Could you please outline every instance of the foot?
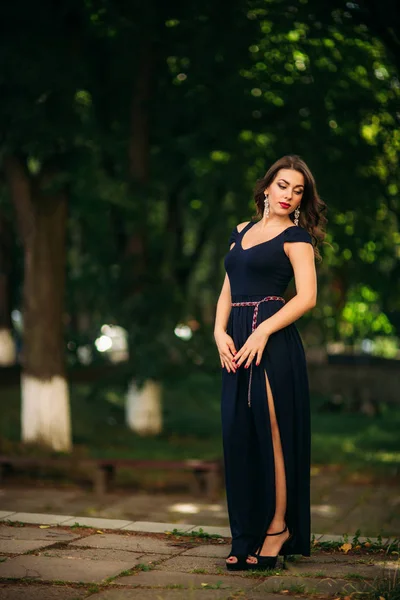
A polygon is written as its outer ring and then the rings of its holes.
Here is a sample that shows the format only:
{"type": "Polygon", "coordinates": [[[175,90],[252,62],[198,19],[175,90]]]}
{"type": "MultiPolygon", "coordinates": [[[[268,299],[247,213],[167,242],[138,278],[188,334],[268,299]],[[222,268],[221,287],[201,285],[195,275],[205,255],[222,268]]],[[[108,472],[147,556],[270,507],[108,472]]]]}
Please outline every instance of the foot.
{"type": "MultiPolygon", "coordinates": [[[[262,548],[259,553],[260,556],[277,556],[284,542],[289,538],[290,534],[289,529],[279,535],[270,536],[266,536],[263,544],[262,548]]],[[[285,524],[276,526],[271,524],[266,533],[276,533],[285,529],[285,524]]],[[[256,557],[250,556],[245,560],[250,564],[255,564],[258,562],[256,557]]]]}
{"type": "Polygon", "coordinates": [[[230,564],[234,564],[238,562],[238,558],[235,556],[230,556],[227,560],[226,558],[226,563],[230,564]]]}

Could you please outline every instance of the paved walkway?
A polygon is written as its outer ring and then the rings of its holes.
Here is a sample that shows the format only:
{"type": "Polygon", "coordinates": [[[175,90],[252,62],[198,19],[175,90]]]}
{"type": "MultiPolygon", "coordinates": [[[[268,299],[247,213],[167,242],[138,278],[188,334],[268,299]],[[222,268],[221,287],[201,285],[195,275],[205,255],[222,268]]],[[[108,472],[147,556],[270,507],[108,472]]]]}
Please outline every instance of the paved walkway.
{"type": "MultiPolygon", "coordinates": [[[[15,511],[35,513],[75,514],[133,521],[148,521],[182,523],[190,522],[196,525],[228,526],[228,519],[225,495],[221,492],[220,500],[212,503],[184,491],[167,493],[154,487],[146,492],[124,489],[122,485],[115,491],[98,498],[91,491],[72,484],[62,487],[43,482],[38,479],[33,483],[16,483],[7,479],[7,485],[0,488],[0,511],[12,507],[15,511]]],[[[346,475],[340,470],[313,467],[311,474],[311,513],[312,531],[341,535],[345,534],[354,535],[358,529],[365,536],[400,536],[400,485],[398,479],[379,479],[363,474],[346,475]]],[[[184,474],[187,479],[191,474],[184,474]]]]}
{"type": "Polygon", "coordinates": [[[359,538],[353,545],[339,536],[312,533],[313,544],[311,557],[293,556],[287,563],[287,569],[283,570],[280,556],[277,569],[267,572],[239,572],[231,575],[225,568],[225,558],[230,550],[229,530],[225,527],[199,527],[192,524],[179,525],[179,534],[173,533],[176,524],[95,518],[66,515],[24,513],[0,510],[0,600],[74,600],[85,598],[97,600],[255,600],[282,598],[282,594],[298,597],[336,598],[339,594],[349,595],[355,591],[378,589],[381,595],[400,578],[399,543],[398,538],[376,539],[359,538]]]}

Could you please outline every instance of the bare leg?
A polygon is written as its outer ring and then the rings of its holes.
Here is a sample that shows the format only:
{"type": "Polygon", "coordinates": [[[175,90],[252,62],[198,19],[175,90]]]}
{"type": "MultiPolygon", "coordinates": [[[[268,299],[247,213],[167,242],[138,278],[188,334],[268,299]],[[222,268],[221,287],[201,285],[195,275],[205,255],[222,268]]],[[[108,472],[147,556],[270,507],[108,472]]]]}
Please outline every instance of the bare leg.
{"type": "MultiPolygon", "coordinates": [[[[267,375],[265,372],[266,385],[271,427],[274,456],[275,478],[276,500],[276,508],[274,516],[268,528],[267,533],[273,533],[281,531],[285,528],[286,497],[286,484],[284,459],[282,449],[279,429],[276,417],[274,402],[267,375]]],[[[260,555],[265,556],[273,556],[277,555],[284,542],[289,536],[289,530],[280,535],[272,536],[266,536],[260,555]]],[[[257,559],[253,557],[248,557],[247,562],[257,563],[257,559]]]]}

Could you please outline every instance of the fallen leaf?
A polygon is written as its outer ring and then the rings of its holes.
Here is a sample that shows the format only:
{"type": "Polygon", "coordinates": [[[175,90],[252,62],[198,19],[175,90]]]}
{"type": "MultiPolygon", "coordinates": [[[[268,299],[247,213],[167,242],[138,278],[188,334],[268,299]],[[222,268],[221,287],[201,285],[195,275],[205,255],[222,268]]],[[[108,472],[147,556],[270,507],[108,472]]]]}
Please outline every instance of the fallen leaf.
{"type": "Polygon", "coordinates": [[[343,551],[346,555],[348,551],[352,548],[352,544],[349,543],[345,543],[338,549],[343,550],[343,551]]]}
{"type": "Polygon", "coordinates": [[[50,528],[50,525],[41,525],[38,527],[43,529],[46,528],[50,528]]]}
{"type": "Polygon", "coordinates": [[[289,590],[281,590],[282,595],[283,594],[285,594],[289,593],[289,590]]]}
{"type": "Polygon", "coordinates": [[[100,530],[95,531],[100,534],[103,534],[104,532],[100,530]]]}
{"type": "Polygon", "coordinates": [[[206,587],[210,584],[206,583],[201,583],[202,588],[203,587],[206,587]]]}
{"type": "Polygon", "coordinates": [[[360,549],[361,547],[361,545],[357,545],[356,547],[355,545],[355,549],[360,549]]]}

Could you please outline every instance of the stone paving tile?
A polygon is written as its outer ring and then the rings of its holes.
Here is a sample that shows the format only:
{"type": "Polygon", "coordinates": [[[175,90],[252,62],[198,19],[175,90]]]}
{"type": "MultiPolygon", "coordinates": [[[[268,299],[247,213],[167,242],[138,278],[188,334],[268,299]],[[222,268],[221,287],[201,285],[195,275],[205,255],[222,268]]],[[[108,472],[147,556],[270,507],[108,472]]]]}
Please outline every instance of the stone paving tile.
{"type": "Polygon", "coordinates": [[[311,556],[302,556],[298,557],[296,561],[293,562],[288,560],[288,564],[305,564],[328,563],[343,563],[347,564],[350,562],[357,562],[358,559],[363,557],[349,556],[342,553],[333,554],[316,553],[313,552],[311,556]]]}
{"type": "Polygon", "coordinates": [[[181,531],[186,532],[194,528],[195,526],[191,524],[164,523],[152,522],[142,522],[138,521],[136,522],[132,522],[121,529],[129,531],[142,532],[163,533],[167,531],[172,531],[173,529],[177,529],[181,531]]]}
{"type": "MultiPolygon", "coordinates": [[[[262,591],[257,591],[257,589],[247,591],[244,597],[238,596],[237,600],[281,600],[285,595],[270,593],[266,594],[262,591]]],[[[297,596],[290,594],[290,600],[304,600],[304,597],[301,596],[297,596]]],[[[233,598],[229,598],[226,600],[234,600],[233,598]]]]}
{"type": "Polygon", "coordinates": [[[229,555],[230,547],[229,545],[225,544],[218,545],[214,544],[208,545],[200,545],[185,551],[180,556],[193,556],[206,557],[225,558],[229,555]]]}
{"type": "MultiPolygon", "coordinates": [[[[331,564],[364,564],[363,561],[368,560],[372,560],[372,557],[365,556],[361,555],[346,555],[342,553],[329,554],[319,553],[313,553],[309,558],[298,554],[295,561],[288,560],[287,563],[291,565],[298,564],[306,565],[331,564]]],[[[375,558],[376,561],[381,559],[375,558]]]]}
{"type": "Polygon", "coordinates": [[[344,541],[342,535],[323,534],[318,540],[320,542],[325,542],[332,541],[339,542],[344,541]]]}
{"type": "Polygon", "coordinates": [[[0,519],[5,519],[5,518],[10,516],[14,514],[15,514],[16,511],[9,511],[1,510],[0,513],[0,519]]]}
{"type": "MultiPolygon", "coordinates": [[[[199,590],[195,589],[169,589],[165,590],[143,589],[112,589],[90,596],[90,600],[229,600],[230,594],[228,590],[223,590],[203,589],[199,590]]],[[[238,600],[247,600],[247,598],[239,597],[238,600]]],[[[267,599],[270,600],[270,594],[267,599]]],[[[278,600],[282,600],[281,596],[278,600]]]]}
{"type": "Polygon", "coordinates": [[[85,537],[80,540],[71,543],[70,546],[83,546],[97,548],[105,548],[126,550],[143,553],[149,552],[163,554],[174,554],[180,551],[179,547],[171,545],[171,541],[154,538],[148,536],[144,536],[109,534],[98,534],[85,537]]]}
{"type": "Polygon", "coordinates": [[[5,585],[0,585],[0,599],[3,600],[77,600],[84,597],[88,593],[84,590],[80,589],[69,588],[61,586],[56,586],[52,587],[48,586],[23,586],[16,584],[15,585],[8,583],[5,585]]]}
{"type": "Polygon", "coordinates": [[[383,570],[381,566],[361,564],[325,564],[325,565],[316,563],[312,565],[308,564],[302,564],[296,565],[290,564],[288,567],[288,575],[291,574],[301,575],[307,573],[313,573],[313,574],[321,572],[327,577],[342,578],[348,574],[357,573],[357,574],[367,578],[373,578],[381,575],[383,570]]]}
{"type": "Polygon", "coordinates": [[[191,531],[200,531],[200,527],[204,532],[211,534],[209,535],[220,535],[224,537],[231,537],[231,531],[229,527],[212,527],[210,526],[204,525],[202,526],[195,526],[188,530],[191,531]]]}
{"type": "Polygon", "coordinates": [[[41,556],[28,555],[14,558],[0,564],[0,577],[13,579],[30,578],[37,580],[54,581],[59,580],[73,582],[100,582],[109,577],[115,576],[125,570],[131,569],[131,563],[116,561],[102,561],[58,558],[48,558],[41,556]]]}
{"type": "Polygon", "coordinates": [[[50,528],[43,529],[36,527],[14,527],[1,524],[0,527],[0,539],[31,540],[53,540],[54,543],[67,541],[65,542],[73,541],[81,536],[62,529],[50,528]]]}
{"type": "Polygon", "coordinates": [[[32,527],[16,527],[0,525],[0,552],[12,554],[23,554],[29,551],[52,545],[59,542],[68,542],[79,538],[80,536],[62,530],[50,529],[43,529],[32,527]]]}
{"type": "Polygon", "coordinates": [[[134,575],[120,577],[113,582],[113,585],[127,585],[137,587],[167,587],[176,584],[185,588],[193,588],[202,589],[206,587],[201,584],[207,583],[209,585],[221,585],[221,589],[227,589],[233,591],[253,589],[259,582],[255,579],[236,577],[232,577],[225,575],[215,575],[193,574],[177,572],[167,572],[155,570],[150,572],[140,572],[134,575]]]}
{"type": "Polygon", "coordinates": [[[14,522],[18,521],[23,523],[36,524],[57,525],[62,524],[66,521],[75,518],[69,515],[52,515],[35,513],[31,513],[17,512],[8,517],[0,519],[2,521],[10,521],[14,522]]]}
{"type": "Polygon", "coordinates": [[[286,576],[271,576],[251,591],[258,593],[278,592],[282,590],[288,589],[292,586],[303,586],[304,593],[311,593],[316,590],[321,593],[334,594],[344,591],[350,594],[356,590],[371,590],[371,582],[357,581],[350,581],[345,579],[317,578],[306,577],[306,578],[286,576]]]}
{"type": "Polygon", "coordinates": [[[145,554],[136,552],[132,552],[124,550],[118,550],[106,548],[105,549],[89,548],[90,549],[68,547],[67,548],[57,549],[52,549],[44,550],[42,556],[68,559],[99,560],[105,561],[110,560],[131,563],[132,567],[138,564],[144,564],[153,563],[160,560],[164,560],[167,555],[159,554],[145,554]]]}
{"type": "Polygon", "coordinates": [[[87,526],[100,529],[120,529],[127,526],[127,525],[131,524],[131,521],[125,520],[109,519],[97,518],[81,516],[72,517],[63,522],[63,526],[73,525],[76,523],[87,526]]]}
{"type": "Polygon", "coordinates": [[[211,558],[192,556],[178,556],[165,561],[160,565],[157,566],[157,570],[170,571],[178,571],[188,573],[192,572],[194,570],[199,569],[203,570],[208,574],[218,574],[219,569],[226,569],[224,559],[220,558],[211,558]]]}
{"type": "MultiPolygon", "coordinates": [[[[285,597],[285,594],[277,594],[269,592],[267,593],[261,590],[259,591],[255,588],[246,593],[244,597],[241,598],[240,595],[236,600],[282,600],[283,597],[285,597]]],[[[296,596],[291,593],[290,596],[287,594],[291,600],[304,600],[304,596],[296,596]]],[[[233,598],[229,598],[226,600],[234,600],[233,598]]],[[[312,598],[312,596],[309,597],[312,598]]]]}
{"type": "Polygon", "coordinates": [[[26,552],[52,545],[55,542],[49,542],[34,540],[15,540],[11,539],[3,540],[0,539],[0,552],[11,554],[25,554],[26,552]]]}

